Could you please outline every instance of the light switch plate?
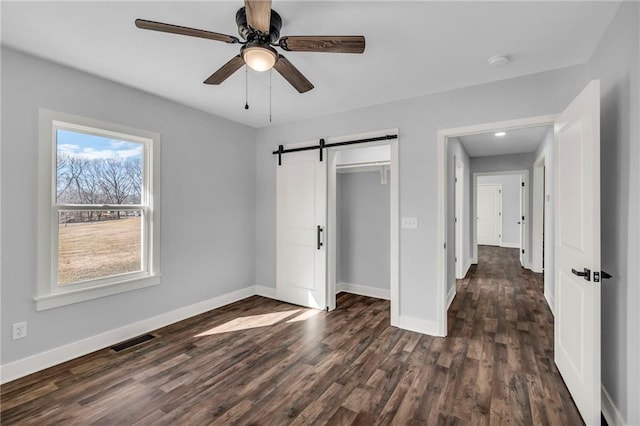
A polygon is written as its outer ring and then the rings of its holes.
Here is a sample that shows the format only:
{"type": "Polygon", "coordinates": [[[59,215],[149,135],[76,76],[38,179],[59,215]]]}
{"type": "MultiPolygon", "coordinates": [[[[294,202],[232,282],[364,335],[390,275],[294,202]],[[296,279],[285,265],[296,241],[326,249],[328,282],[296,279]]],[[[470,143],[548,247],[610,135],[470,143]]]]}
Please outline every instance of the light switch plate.
{"type": "Polygon", "coordinates": [[[418,219],[414,217],[402,217],[401,220],[401,228],[406,229],[417,229],[418,227],[418,219]]]}

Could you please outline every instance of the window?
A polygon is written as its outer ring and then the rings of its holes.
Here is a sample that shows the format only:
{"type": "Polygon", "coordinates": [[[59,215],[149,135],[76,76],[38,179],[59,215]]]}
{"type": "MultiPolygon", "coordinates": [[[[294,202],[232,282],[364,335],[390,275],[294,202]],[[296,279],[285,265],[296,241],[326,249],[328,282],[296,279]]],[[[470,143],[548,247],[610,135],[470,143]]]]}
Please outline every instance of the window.
{"type": "Polygon", "coordinates": [[[44,109],[40,109],[40,128],[38,250],[38,292],[35,298],[37,310],[42,310],[159,284],[159,178],[160,138],[159,134],[44,109]]]}

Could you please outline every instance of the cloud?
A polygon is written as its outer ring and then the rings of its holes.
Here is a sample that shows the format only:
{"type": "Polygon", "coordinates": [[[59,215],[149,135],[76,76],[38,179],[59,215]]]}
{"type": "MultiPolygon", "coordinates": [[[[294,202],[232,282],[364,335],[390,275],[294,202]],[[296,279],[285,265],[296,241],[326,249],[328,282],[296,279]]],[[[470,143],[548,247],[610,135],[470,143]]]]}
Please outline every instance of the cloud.
{"type": "Polygon", "coordinates": [[[71,155],[75,154],[80,150],[80,146],[75,144],[59,144],[58,143],[57,148],[58,153],[68,154],[71,155]]]}
{"type": "Polygon", "coordinates": [[[101,159],[125,159],[133,157],[142,157],[142,145],[135,144],[132,148],[132,143],[126,143],[119,146],[128,148],[120,149],[111,149],[107,148],[103,149],[97,149],[90,147],[86,147],[82,148],[78,145],[68,144],[58,144],[58,154],[65,154],[72,157],[81,158],[90,160],[101,159]]]}

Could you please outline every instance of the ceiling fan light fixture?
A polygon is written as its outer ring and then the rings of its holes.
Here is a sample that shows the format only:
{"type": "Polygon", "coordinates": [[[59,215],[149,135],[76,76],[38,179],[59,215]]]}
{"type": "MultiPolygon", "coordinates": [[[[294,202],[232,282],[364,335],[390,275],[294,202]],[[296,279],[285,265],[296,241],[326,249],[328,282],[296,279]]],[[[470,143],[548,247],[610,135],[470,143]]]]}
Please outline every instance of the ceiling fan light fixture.
{"type": "Polygon", "coordinates": [[[241,55],[246,64],[255,71],[262,72],[271,69],[275,64],[278,58],[278,54],[275,49],[265,44],[255,44],[248,44],[242,48],[241,55]]]}

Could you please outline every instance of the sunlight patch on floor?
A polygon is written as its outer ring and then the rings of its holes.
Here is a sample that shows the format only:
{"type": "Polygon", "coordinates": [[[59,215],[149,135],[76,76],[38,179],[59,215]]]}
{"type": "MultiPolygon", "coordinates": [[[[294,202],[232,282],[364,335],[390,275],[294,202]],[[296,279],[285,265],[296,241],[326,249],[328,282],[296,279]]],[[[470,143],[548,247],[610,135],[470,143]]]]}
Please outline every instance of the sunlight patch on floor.
{"type": "Polygon", "coordinates": [[[292,323],[306,320],[313,317],[324,311],[319,310],[311,309],[313,310],[308,310],[293,318],[287,321],[287,323],[292,323]]]}
{"type": "Polygon", "coordinates": [[[295,309],[297,310],[292,310],[263,314],[240,317],[196,335],[195,337],[201,337],[218,334],[235,331],[239,331],[249,329],[274,325],[278,322],[287,318],[301,311],[301,309],[295,309]]]}

